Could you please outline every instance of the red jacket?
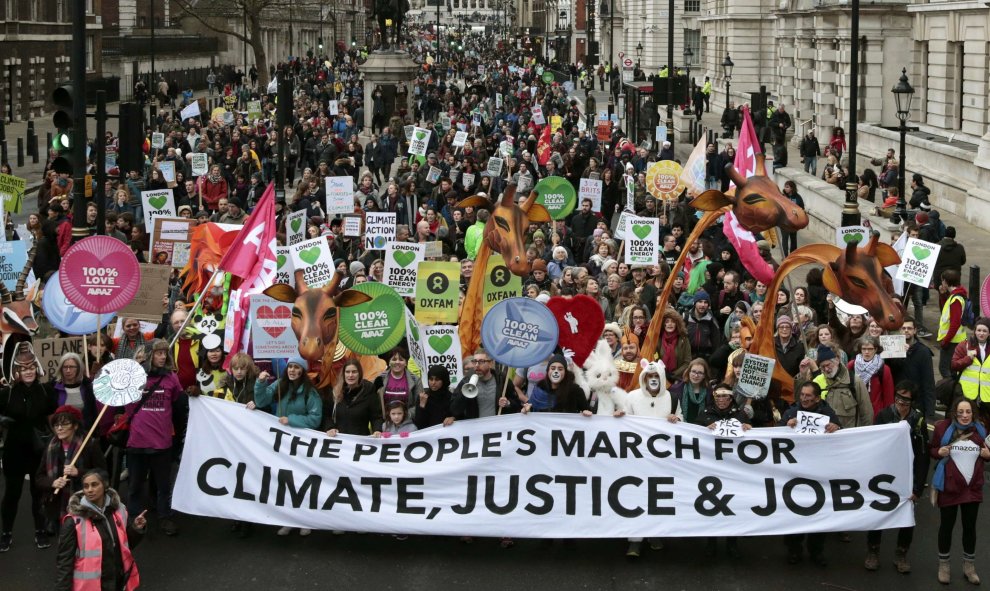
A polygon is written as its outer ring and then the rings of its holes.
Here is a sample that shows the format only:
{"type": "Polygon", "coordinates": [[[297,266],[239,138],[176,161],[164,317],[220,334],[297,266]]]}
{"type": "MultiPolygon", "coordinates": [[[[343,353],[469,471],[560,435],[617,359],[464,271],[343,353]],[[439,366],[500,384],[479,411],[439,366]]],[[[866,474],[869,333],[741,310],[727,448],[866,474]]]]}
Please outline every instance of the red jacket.
{"type": "Polygon", "coordinates": [[[221,198],[226,198],[228,194],[228,186],[226,181],[222,176],[219,183],[213,183],[209,181],[208,177],[204,175],[201,179],[200,186],[200,193],[204,204],[207,209],[214,212],[218,211],[218,203],[221,198]]]}
{"type": "MultiPolygon", "coordinates": [[[[959,470],[950,458],[946,467],[944,489],[938,496],[938,505],[941,507],[973,502],[982,502],[983,497],[984,473],[984,460],[978,457],[975,462],[973,476],[968,485],[959,470]]],[[[942,439],[951,421],[946,419],[938,422],[935,426],[929,445],[930,456],[937,461],[941,460],[938,454],[942,439]]],[[[981,447],[984,445],[984,440],[974,428],[971,432],[970,441],[981,447]]]]}

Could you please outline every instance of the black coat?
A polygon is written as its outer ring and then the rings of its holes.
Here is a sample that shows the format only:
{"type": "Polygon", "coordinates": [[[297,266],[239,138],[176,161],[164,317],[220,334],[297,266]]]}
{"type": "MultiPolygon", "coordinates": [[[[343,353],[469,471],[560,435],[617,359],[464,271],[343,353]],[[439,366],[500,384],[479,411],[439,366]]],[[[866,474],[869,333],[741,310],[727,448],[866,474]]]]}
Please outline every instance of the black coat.
{"type": "Polygon", "coordinates": [[[354,435],[369,435],[382,424],[382,404],[375,391],[373,384],[363,379],[359,386],[353,391],[345,393],[341,402],[331,399],[324,407],[324,414],[322,422],[324,430],[337,429],[340,433],[354,435]]]}
{"type": "Polygon", "coordinates": [[[418,402],[413,418],[415,424],[419,429],[423,429],[441,424],[447,418],[453,416],[450,407],[452,395],[448,388],[444,388],[438,391],[425,390],[428,396],[426,406],[420,406],[418,402]]]}
{"type": "Polygon", "coordinates": [[[929,438],[928,425],[922,413],[915,409],[911,410],[906,418],[902,420],[895,405],[890,405],[880,411],[875,419],[874,424],[878,425],[885,424],[894,424],[904,420],[909,424],[911,430],[910,435],[913,457],[913,480],[912,493],[919,497],[923,491],[929,473],[930,457],[928,452],[929,438]]]}
{"type": "Polygon", "coordinates": [[[932,351],[922,342],[916,340],[908,349],[905,357],[892,359],[885,361],[890,367],[895,383],[905,380],[909,380],[916,385],[916,399],[920,400],[926,397],[935,398],[935,382],[934,371],[932,363],[933,355],[932,351]]]}

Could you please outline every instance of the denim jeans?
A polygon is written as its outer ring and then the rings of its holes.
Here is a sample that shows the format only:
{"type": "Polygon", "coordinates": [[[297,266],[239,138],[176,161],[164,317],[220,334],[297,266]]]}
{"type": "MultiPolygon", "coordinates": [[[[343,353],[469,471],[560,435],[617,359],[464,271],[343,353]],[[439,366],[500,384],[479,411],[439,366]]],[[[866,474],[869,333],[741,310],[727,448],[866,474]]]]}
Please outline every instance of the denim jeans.
{"type": "Polygon", "coordinates": [[[814,156],[810,157],[804,157],[804,171],[812,175],[817,176],[817,164],[818,156],[814,156]]]}

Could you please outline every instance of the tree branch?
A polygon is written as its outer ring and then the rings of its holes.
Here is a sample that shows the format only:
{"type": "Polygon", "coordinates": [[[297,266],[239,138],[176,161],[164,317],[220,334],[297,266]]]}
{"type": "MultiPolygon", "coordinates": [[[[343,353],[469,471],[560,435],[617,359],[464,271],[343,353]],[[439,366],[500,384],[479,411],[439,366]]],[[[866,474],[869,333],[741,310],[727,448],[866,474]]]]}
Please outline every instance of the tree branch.
{"type": "Polygon", "coordinates": [[[188,0],[174,0],[174,2],[182,11],[195,19],[205,27],[217,33],[228,35],[233,37],[248,44],[252,44],[251,40],[243,34],[236,31],[215,25],[209,22],[202,16],[189,4],[188,0]]]}

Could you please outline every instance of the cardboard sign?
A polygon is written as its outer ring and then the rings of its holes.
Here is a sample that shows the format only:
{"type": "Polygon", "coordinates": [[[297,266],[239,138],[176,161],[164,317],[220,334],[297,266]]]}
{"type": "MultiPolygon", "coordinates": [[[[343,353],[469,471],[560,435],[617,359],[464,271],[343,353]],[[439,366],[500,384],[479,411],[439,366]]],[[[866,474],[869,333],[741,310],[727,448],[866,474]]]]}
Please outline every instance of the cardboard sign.
{"type": "Polygon", "coordinates": [[[409,139],[409,143],[408,154],[422,156],[426,156],[432,131],[424,128],[416,127],[413,131],[412,135],[409,139]]]}
{"type": "Polygon", "coordinates": [[[460,289],[460,264],[456,262],[443,262],[425,261],[419,264],[415,295],[415,314],[417,319],[422,325],[439,324],[456,324],[458,320],[458,304],[460,289]]]}
{"type": "Polygon", "coordinates": [[[404,134],[407,141],[408,141],[412,139],[412,135],[415,128],[416,127],[411,125],[407,125],[403,127],[404,131],[404,134]]]}
{"type": "MultiPolygon", "coordinates": [[[[422,342],[427,367],[437,365],[446,367],[451,379],[452,388],[463,379],[463,371],[461,346],[456,326],[448,325],[421,326],[422,342]]],[[[425,388],[429,388],[427,372],[422,372],[423,384],[425,388]]]]}
{"type": "Polygon", "coordinates": [[[384,260],[383,283],[393,288],[398,295],[405,297],[415,296],[418,266],[424,258],[425,245],[417,243],[403,243],[391,242],[385,247],[386,255],[384,260]]]}
{"type": "Polygon", "coordinates": [[[425,259],[435,259],[443,256],[443,243],[438,240],[436,241],[430,241],[423,243],[425,244],[424,255],[425,259]]]}
{"type": "Polygon", "coordinates": [[[488,159],[487,168],[486,170],[490,176],[495,177],[500,176],[504,162],[502,158],[493,156],[488,159]]]}
{"type": "Polygon", "coordinates": [[[384,250],[387,244],[393,242],[396,236],[397,214],[393,212],[367,212],[365,220],[365,250],[384,250]]]}
{"type": "Polygon", "coordinates": [[[631,265],[656,265],[659,261],[660,242],[659,229],[659,219],[634,216],[629,216],[626,221],[626,247],[624,253],[624,262],[631,265]]]}
{"type": "Polygon", "coordinates": [[[205,153],[193,153],[191,156],[191,168],[192,176],[197,177],[207,175],[209,170],[208,161],[208,155],[205,153]]]}
{"type": "Polygon", "coordinates": [[[162,149],[164,146],[164,133],[154,132],[151,137],[151,149],[162,149]]]}
{"type": "Polygon", "coordinates": [[[825,428],[830,421],[827,415],[799,410],[796,417],[797,423],[794,428],[798,433],[807,434],[822,434],[826,432],[825,428]]]}
{"type": "Polygon", "coordinates": [[[717,437],[723,437],[736,438],[741,437],[744,435],[742,424],[738,419],[733,418],[731,419],[724,419],[716,422],[713,431],[713,435],[717,437]]]}
{"type": "Polygon", "coordinates": [[[302,270],[304,283],[311,289],[322,287],[332,281],[335,271],[332,253],[326,238],[321,236],[289,246],[294,270],[302,270]]]}
{"type": "Polygon", "coordinates": [[[902,261],[897,270],[896,278],[925,288],[929,287],[932,281],[935,266],[941,249],[941,245],[924,241],[917,238],[910,238],[902,255],[902,261]]]}
{"type": "Polygon", "coordinates": [[[436,184],[439,180],[442,172],[439,168],[431,165],[426,178],[427,182],[432,184],[436,184]]]}
{"type": "Polygon", "coordinates": [[[543,113],[541,105],[535,105],[531,109],[532,117],[532,121],[538,125],[546,125],[546,120],[543,113]]]}
{"type": "Polygon", "coordinates": [[[562,126],[562,117],[558,115],[554,115],[550,117],[551,133],[556,133],[562,126]]]}
{"type": "Polygon", "coordinates": [[[883,359],[906,358],[906,337],[902,334],[893,334],[891,335],[879,335],[879,341],[882,351],[880,354],[883,359]]]}
{"type": "Polygon", "coordinates": [[[582,203],[586,199],[590,199],[592,203],[592,211],[601,213],[603,184],[601,180],[581,178],[579,183],[578,204],[582,203]]]}
{"type": "MultiPolygon", "coordinates": [[[[486,270],[487,279],[484,284],[483,295],[483,310],[485,314],[497,303],[506,299],[520,296],[522,288],[522,278],[511,273],[505,263],[501,254],[492,253],[489,258],[486,270]]],[[[473,271],[480,272],[480,268],[473,271]]]]}
{"type": "Polygon", "coordinates": [[[299,211],[290,213],[285,217],[286,229],[286,240],[288,245],[291,246],[298,244],[306,239],[306,231],[307,227],[306,220],[306,210],[304,209],[299,211]]]}
{"type": "Polygon", "coordinates": [[[169,292],[169,284],[173,269],[169,266],[150,264],[140,264],[141,286],[133,300],[118,313],[118,317],[123,318],[133,317],[142,320],[157,322],[161,321],[164,310],[162,302],[163,296],[169,292]]]}
{"type": "Polygon", "coordinates": [[[330,215],[352,213],[354,212],[354,190],[353,177],[347,176],[340,177],[325,177],[326,207],[326,213],[330,215]]]}
{"type": "Polygon", "coordinates": [[[461,185],[466,189],[470,189],[474,184],[476,178],[476,174],[472,173],[462,173],[461,180],[461,185]]]}
{"type": "Polygon", "coordinates": [[[328,104],[328,109],[329,115],[333,116],[337,116],[339,113],[339,104],[337,100],[330,100],[328,104]]]}
{"type": "Polygon", "coordinates": [[[7,174],[0,174],[0,201],[0,212],[20,213],[23,199],[23,195],[26,189],[26,179],[7,174]]]}
{"type": "Polygon", "coordinates": [[[455,147],[463,147],[466,143],[469,134],[465,131],[456,131],[452,144],[455,147]]]}
{"type": "Polygon", "coordinates": [[[659,143],[663,143],[661,142],[667,141],[667,127],[662,125],[655,128],[655,140],[659,143]]]}
{"type": "Polygon", "coordinates": [[[252,100],[247,102],[247,108],[248,118],[251,120],[259,120],[262,116],[262,106],[260,100],[252,100]]]}
{"type": "Polygon", "coordinates": [[[618,219],[614,232],[615,238],[622,240],[626,240],[627,232],[626,230],[629,222],[629,218],[635,215],[627,211],[622,211],[618,219]]]}
{"type": "Polygon", "coordinates": [[[298,354],[298,340],[291,326],[293,304],[281,302],[262,294],[258,294],[250,296],[251,339],[253,357],[266,359],[277,358],[287,358],[298,354]]]}
{"type": "Polygon", "coordinates": [[[360,237],[363,221],[360,215],[356,215],[352,214],[343,216],[343,235],[346,237],[360,237]]]}
{"type": "Polygon", "coordinates": [[[276,262],[276,275],[273,283],[289,285],[294,287],[295,283],[294,278],[294,269],[289,246],[275,246],[276,262]]]}
{"type": "Polygon", "coordinates": [[[870,236],[870,230],[864,226],[849,226],[836,228],[836,233],[835,244],[844,250],[848,244],[853,243],[857,244],[857,247],[865,247],[869,240],[870,236]]]}
{"type": "Polygon", "coordinates": [[[448,130],[452,127],[451,119],[449,115],[443,114],[445,115],[441,115],[441,120],[440,118],[441,125],[444,130],[448,130]]]}
{"type": "Polygon", "coordinates": [[[163,179],[168,183],[175,183],[175,163],[172,161],[162,161],[157,165],[163,179]]]}
{"type": "Polygon", "coordinates": [[[174,218],[178,217],[172,189],[160,189],[162,190],[142,191],[141,196],[143,208],[145,228],[150,229],[154,228],[154,219],[158,217],[167,217],[174,218]]]}
{"type": "Polygon", "coordinates": [[[59,376],[57,372],[60,359],[66,353],[72,352],[83,356],[83,337],[78,337],[39,339],[33,339],[33,347],[45,376],[38,381],[54,383],[59,376]]]}
{"type": "Polygon", "coordinates": [[[744,358],[739,380],[734,389],[735,394],[740,394],[748,398],[759,399],[766,397],[770,387],[773,371],[776,363],[775,359],[747,353],[744,358]]]}
{"type": "Polygon", "coordinates": [[[416,364],[420,367],[428,367],[425,354],[424,347],[421,341],[421,328],[412,311],[403,305],[402,309],[405,315],[406,339],[411,359],[415,360],[416,364]]]}
{"type": "MultiPolygon", "coordinates": [[[[150,247],[150,260],[151,264],[166,265],[180,268],[185,265],[177,265],[174,259],[176,246],[180,244],[188,245],[190,239],[189,237],[191,228],[196,225],[196,221],[182,218],[168,218],[160,217],[155,219],[150,247]]],[[[180,248],[180,251],[184,250],[188,259],[188,248],[180,248]]]]}
{"type": "Polygon", "coordinates": [[[610,140],[611,136],[611,122],[607,120],[598,120],[596,127],[596,137],[599,141],[606,142],[610,140]]]}

